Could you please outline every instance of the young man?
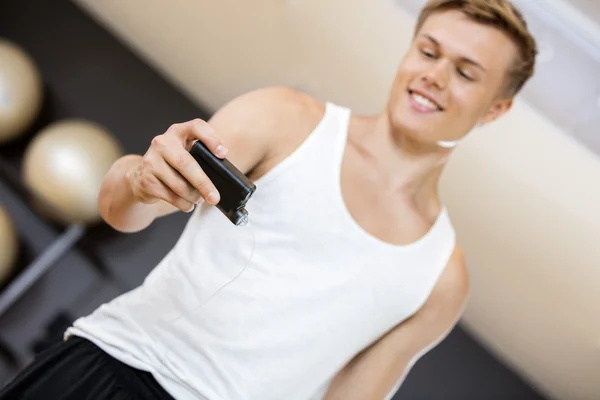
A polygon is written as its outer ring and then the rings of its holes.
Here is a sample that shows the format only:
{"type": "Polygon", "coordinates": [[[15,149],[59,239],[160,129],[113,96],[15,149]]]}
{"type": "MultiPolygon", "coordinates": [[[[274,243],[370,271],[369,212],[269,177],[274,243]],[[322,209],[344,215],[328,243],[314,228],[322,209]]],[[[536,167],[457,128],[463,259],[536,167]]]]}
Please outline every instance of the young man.
{"type": "Polygon", "coordinates": [[[458,320],[466,302],[469,285],[464,256],[458,247],[449,217],[438,196],[437,183],[454,145],[477,125],[491,122],[509,111],[513,98],[533,73],[537,47],[522,18],[507,0],[431,0],[422,11],[412,44],[401,63],[386,107],[379,115],[363,116],[285,88],[266,88],[242,95],[220,109],[208,122],[196,120],[174,125],[154,139],[145,155],[129,155],[117,161],[106,176],[98,201],[105,221],[122,232],[140,231],[156,219],[177,210],[193,213],[177,245],[152,272],[141,287],[119,297],[76,322],[66,335],[68,340],[43,354],[4,391],[0,398],[55,399],[186,399],[237,400],[382,399],[394,392],[418,357],[441,341],[458,320]],[[226,157],[258,184],[249,205],[250,225],[235,227],[215,207],[220,195],[187,151],[194,140],[202,140],[218,157],[226,157]]]}

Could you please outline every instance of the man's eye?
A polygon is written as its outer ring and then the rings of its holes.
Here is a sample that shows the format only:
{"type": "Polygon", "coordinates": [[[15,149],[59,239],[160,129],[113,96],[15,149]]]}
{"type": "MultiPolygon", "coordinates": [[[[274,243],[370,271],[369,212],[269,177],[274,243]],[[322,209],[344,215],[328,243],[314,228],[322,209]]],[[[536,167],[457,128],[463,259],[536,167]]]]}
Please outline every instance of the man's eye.
{"type": "Polygon", "coordinates": [[[459,68],[457,69],[460,75],[464,78],[470,81],[472,81],[474,80],[472,76],[471,76],[463,70],[459,68]]]}
{"type": "Polygon", "coordinates": [[[435,54],[433,52],[426,50],[421,50],[421,52],[425,57],[430,58],[435,58],[435,54]]]}

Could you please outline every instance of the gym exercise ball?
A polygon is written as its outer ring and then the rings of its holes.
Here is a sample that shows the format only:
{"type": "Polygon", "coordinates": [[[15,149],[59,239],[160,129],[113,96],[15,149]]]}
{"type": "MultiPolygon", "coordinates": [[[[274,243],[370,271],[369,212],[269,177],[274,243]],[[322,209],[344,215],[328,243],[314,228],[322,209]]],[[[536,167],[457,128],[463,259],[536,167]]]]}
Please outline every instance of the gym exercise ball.
{"type": "Polygon", "coordinates": [[[15,264],[18,253],[18,235],[16,229],[12,220],[5,208],[0,205],[0,285],[3,285],[12,272],[15,264]]]}
{"type": "Polygon", "coordinates": [[[11,41],[0,38],[0,144],[7,142],[24,133],[33,123],[38,115],[42,105],[43,93],[42,79],[37,66],[29,55],[20,47],[11,41]]]}
{"type": "Polygon", "coordinates": [[[55,122],[42,129],[31,141],[25,151],[23,165],[23,179],[33,193],[49,206],[42,213],[60,223],[66,224],[73,223],[93,224],[99,221],[100,217],[97,205],[97,196],[104,177],[111,166],[123,153],[120,143],[106,128],[95,122],[77,119],[69,119],[55,122]]]}

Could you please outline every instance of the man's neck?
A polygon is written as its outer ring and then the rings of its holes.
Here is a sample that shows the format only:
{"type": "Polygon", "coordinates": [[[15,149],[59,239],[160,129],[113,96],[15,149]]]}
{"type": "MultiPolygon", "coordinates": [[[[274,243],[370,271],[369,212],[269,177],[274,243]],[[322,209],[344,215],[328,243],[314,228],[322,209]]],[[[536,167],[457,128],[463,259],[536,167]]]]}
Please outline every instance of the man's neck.
{"type": "Polygon", "coordinates": [[[433,197],[437,197],[437,189],[439,180],[449,156],[450,151],[437,146],[427,145],[408,139],[402,132],[394,131],[386,114],[359,119],[355,126],[355,133],[364,151],[372,155],[377,160],[377,165],[386,176],[386,190],[415,201],[428,201],[433,197]]]}

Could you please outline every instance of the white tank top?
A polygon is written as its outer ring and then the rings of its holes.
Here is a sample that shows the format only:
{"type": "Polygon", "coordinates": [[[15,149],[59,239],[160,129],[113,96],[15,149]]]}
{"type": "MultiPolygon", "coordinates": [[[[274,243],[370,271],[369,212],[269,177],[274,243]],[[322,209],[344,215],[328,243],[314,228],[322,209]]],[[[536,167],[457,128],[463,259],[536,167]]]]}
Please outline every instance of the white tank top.
{"type": "Polygon", "coordinates": [[[176,245],[149,275],[141,286],[101,306],[90,315],[77,320],[65,334],[85,337],[114,357],[134,367],[151,372],[159,383],[176,399],[241,400],[321,400],[334,375],[359,352],[418,310],[427,298],[447,263],[455,245],[455,234],[445,207],[427,234],[411,244],[400,246],[381,241],[361,228],[350,215],[341,196],[340,175],[350,113],[348,109],[328,102],[324,117],[310,135],[293,153],[256,182],[257,190],[248,203],[249,225],[242,227],[233,226],[216,208],[202,205],[195,210],[176,245]]]}

